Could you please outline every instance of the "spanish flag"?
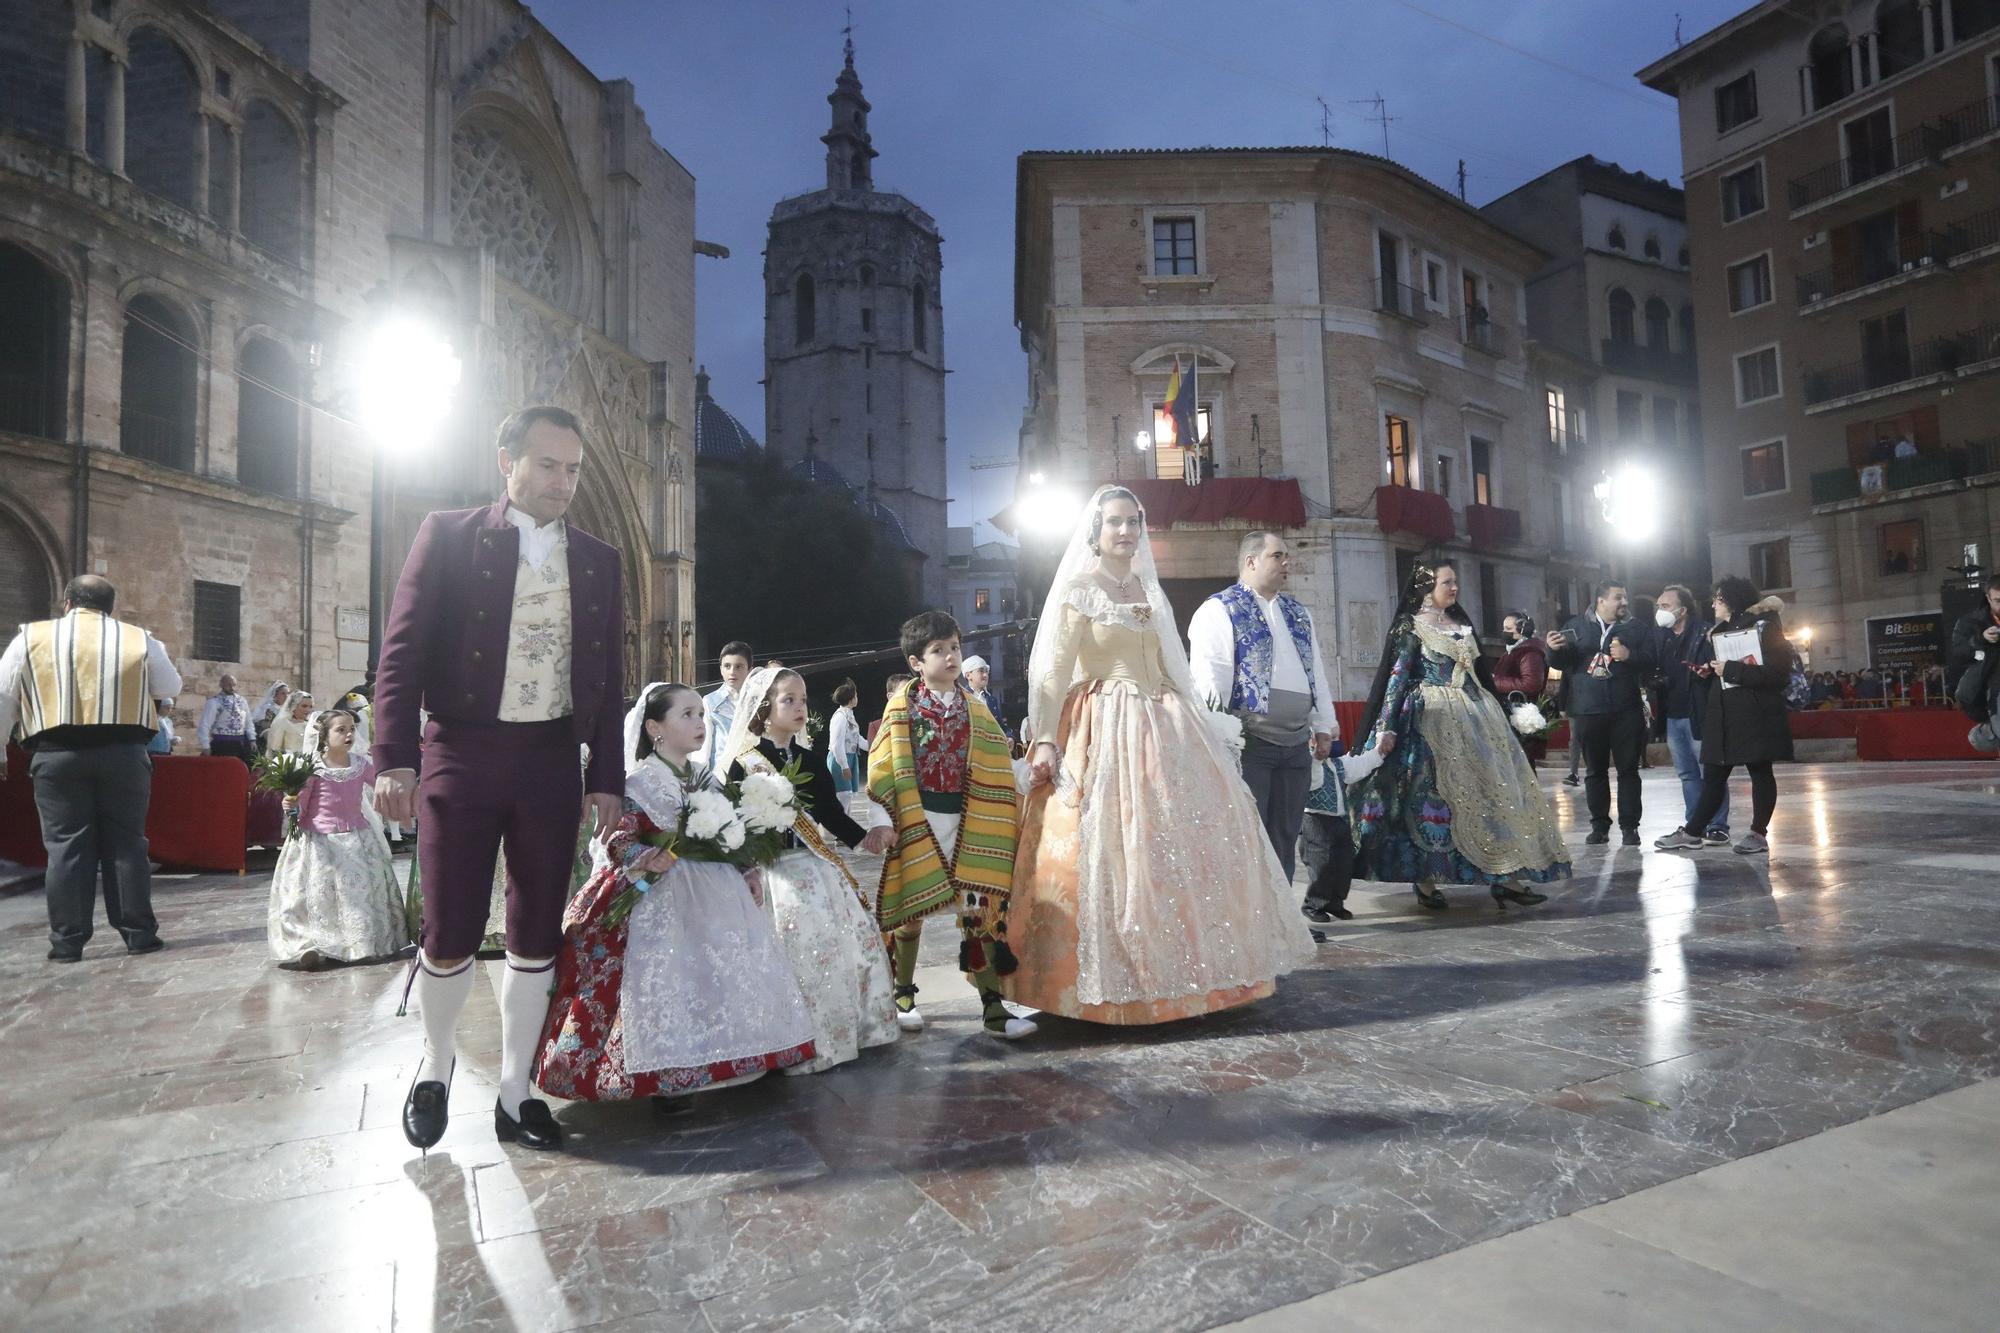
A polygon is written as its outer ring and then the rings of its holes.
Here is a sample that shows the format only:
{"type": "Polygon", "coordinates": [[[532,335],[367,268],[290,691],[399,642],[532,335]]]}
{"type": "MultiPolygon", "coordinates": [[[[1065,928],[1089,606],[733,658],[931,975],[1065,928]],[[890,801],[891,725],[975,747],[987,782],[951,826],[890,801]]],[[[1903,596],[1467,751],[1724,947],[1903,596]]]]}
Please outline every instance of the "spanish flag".
{"type": "Polygon", "coordinates": [[[1197,405],[1197,373],[1195,364],[1191,361],[1187,374],[1183,376],[1178,355],[1176,355],[1174,368],[1166,390],[1167,408],[1173,429],[1174,443],[1183,448],[1195,448],[1199,443],[1197,405]]]}

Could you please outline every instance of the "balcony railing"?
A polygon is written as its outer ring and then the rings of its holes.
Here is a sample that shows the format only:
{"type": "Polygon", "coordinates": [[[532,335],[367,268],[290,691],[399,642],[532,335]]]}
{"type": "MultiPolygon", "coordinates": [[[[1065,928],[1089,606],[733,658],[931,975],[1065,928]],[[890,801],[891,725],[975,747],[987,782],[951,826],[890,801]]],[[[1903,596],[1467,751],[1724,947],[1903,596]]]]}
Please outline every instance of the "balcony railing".
{"type": "Polygon", "coordinates": [[[1989,96],[1941,116],[1936,123],[1939,133],[1938,150],[1941,152],[2000,130],[2000,98],[1989,96]]]}
{"type": "Polygon", "coordinates": [[[53,439],[57,434],[61,388],[60,382],[51,382],[50,377],[30,371],[0,366],[0,430],[53,439]]]}
{"type": "Polygon", "coordinates": [[[1799,276],[1796,280],[1796,292],[1799,306],[1809,306],[1902,275],[1921,272],[1945,261],[1952,253],[1950,236],[1940,232],[1926,231],[1914,239],[1915,244],[1905,243],[1897,257],[1860,256],[1849,272],[1840,273],[1830,268],[1799,276]]]}
{"type": "MultiPolygon", "coordinates": [[[[1971,441],[1948,449],[1885,462],[1881,490],[1871,493],[1886,496],[1923,486],[1982,475],[2000,468],[2000,440],[1971,441]]],[[[1833,504],[1861,498],[1864,493],[1862,480],[1865,467],[1847,467],[1814,472],[1809,479],[1813,505],[1833,504]]]]}
{"type": "Polygon", "coordinates": [[[1586,442],[1583,425],[1583,415],[1580,411],[1572,409],[1564,411],[1561,422],[1550,423],[1549,438],[1550,445],[1558,454],[1567,454],[1581,448],[1586,442]]]}
{"type": "Polygon", "coordinates": [[[1691,381],[1694,375],[1694,358],[1691,352],[1613,339],[1603,339],[1601,345],[1601,363],[1607,370],[1673,381],[1691,381]]]}
{"type": "Polygon", "coordinates": [[[1421,289],[1401,283],[1377,278],[1376,310],[1427,324],[1430,318],[1424,293],[1421,289]]]}
{"type": "Polygon", "coordinates": [[[120,412],[120,446],[123,453],[184,470],[191,470],[194,465],[195,445],[192,423],[190,419],[145,411],[126,404],[120,412]]]}
{"type": "Polygon", "coordinates": [[[1469,541],[1475,548],[1484,550],[1517,543],[1521,540],[1523,531],[1522,515],[1517,510],[1481,504],[1468,504],[1464,510],[1469,541]]]}
{"type": "Polygon", "coordinates": [[[1791,180],[1788,185],[1790,208],[1796,211],[1887,174],[1901,167],[1930,159],[1939,151],[1940,133],[1935,125],[1926,123],[1909,130],[1882,144],[1842,157],[1791,180]]]}
{"type": "Polygon", "coordinates": [[[1493,357],[1505,357],[1509,352],[1504,330],[1488,319],[1476,323],[1468,321],[1464,327],[1462,337],[1464,345],[1471,349],[1493,357]]]}
{"type": "Polygon", "coordinates": [[[1968,330],[1927,340],[1914,346],[1835,367],[1807,371],[1803,380],[1807,406],[1957,371],[1962,366],[2000,358],[2000,323],[1989,323],[1968,330]]]}
{"type": "Polygon", "coordinates": [[[1972,216],[1950,226],[1944,236],[1945,248],[1941,257],[1948,261],[1981,249],[2000,243],[2000,208],[1972,216]]]}

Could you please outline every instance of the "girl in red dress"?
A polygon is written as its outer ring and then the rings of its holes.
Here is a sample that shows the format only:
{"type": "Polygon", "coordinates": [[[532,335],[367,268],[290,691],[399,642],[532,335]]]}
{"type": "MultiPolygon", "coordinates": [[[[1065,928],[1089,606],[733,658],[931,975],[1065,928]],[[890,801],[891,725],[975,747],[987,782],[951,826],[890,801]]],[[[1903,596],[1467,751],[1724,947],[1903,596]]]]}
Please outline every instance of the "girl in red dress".
{"type": "Polygon", "coordinates": [[[625,721],[627,772],[624,812],[607,843],[596,850],[592,874],[567,907],[553,995],[534,1077],[540,1089],[568,1100],[617,1100],[694,1092],[746,1081],[811,1060],[815,1056],[812,1022],[771,916],[762,904],[758,878],[719,863],[678,859],[642,839],[677,828],[689,794],[718,786],[711,772],[691,770],[688,756],[701,752],[706,738],[702,699],[685,684],[656,683],[647,687],[625,721]],[[607,926],[604,915],[627,887],[641,881],[650,885],[623,921],[607,926]]]}

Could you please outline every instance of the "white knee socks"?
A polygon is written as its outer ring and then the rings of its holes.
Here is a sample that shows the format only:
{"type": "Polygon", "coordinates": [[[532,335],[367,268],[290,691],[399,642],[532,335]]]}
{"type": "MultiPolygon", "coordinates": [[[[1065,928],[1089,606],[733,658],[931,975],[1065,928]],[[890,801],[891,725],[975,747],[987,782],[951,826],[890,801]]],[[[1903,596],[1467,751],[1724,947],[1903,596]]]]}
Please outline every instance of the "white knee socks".
{"type": "Polygon", "coordinates": [[[420,1015],[425,1029],[425,1049],[419,1081],[449,1082],[455,1056],[455,1030],[472,985],[473,959],[465,959],[453,970],[444,973],[427,955],[420,955],[415,988],[420,1015]]]}
{"type": "Polygon", "coordinates": [[[530,1095],[529,1078],[548,1012],[554,958],[527,959],[508,951],[500,990],[501,1030],[501,1068],[499,1092],[500,1107],[510,1116],[518,1119],[521,1102],[530,1095]]]}

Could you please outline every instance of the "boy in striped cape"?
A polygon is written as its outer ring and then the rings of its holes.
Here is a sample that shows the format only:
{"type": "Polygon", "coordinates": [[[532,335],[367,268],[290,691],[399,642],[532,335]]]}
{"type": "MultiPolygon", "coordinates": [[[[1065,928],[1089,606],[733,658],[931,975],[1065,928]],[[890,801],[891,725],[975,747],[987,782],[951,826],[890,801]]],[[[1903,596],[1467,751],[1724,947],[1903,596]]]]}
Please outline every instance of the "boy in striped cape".
{"type": "Polygon", "coordinates": [[[921,1030],[925,1022],[916,1007],[914,977],[924,917],[956,908],[963,936],[959,964],[981,996],[985,1031],[1011,1041],[1032,1034],[1036,1024],[1010,1015],[1001,1000],[997,980],[1017,966],[1004,934],[1018,832],[1017,797],[1007,739],[983,701],[959,688],[960,627],[949,614],[934,610],[911,618],[901,628],[900,645],[917,677],[893,693],[869,752],[869,796],[891,814],[896,838],[885,860],[876,912],[892,957],[899,1024],[907,1031],[921,1030]]]}

